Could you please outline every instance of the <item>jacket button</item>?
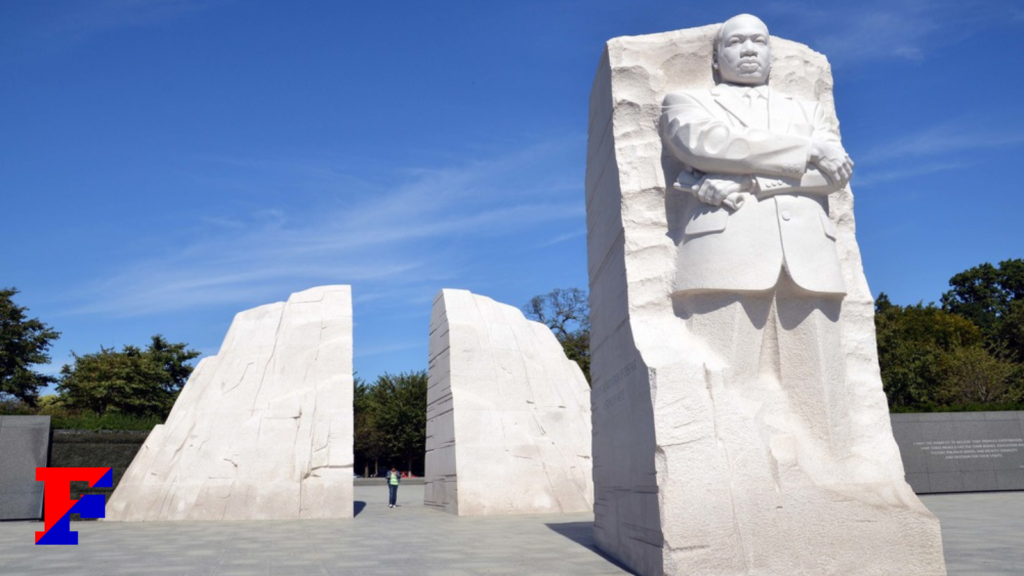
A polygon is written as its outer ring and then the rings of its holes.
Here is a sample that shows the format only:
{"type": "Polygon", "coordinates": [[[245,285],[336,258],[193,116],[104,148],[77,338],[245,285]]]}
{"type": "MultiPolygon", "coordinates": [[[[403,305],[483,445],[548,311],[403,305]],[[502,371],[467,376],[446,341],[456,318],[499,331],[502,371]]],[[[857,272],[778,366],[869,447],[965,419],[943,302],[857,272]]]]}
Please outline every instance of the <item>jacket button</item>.
{"type": "Polygon", "coordinates": [[[781,212],[781,218],[786,221],[788,221],[791,219],[791,215],[789,211],[785,210],[781,212]]]}

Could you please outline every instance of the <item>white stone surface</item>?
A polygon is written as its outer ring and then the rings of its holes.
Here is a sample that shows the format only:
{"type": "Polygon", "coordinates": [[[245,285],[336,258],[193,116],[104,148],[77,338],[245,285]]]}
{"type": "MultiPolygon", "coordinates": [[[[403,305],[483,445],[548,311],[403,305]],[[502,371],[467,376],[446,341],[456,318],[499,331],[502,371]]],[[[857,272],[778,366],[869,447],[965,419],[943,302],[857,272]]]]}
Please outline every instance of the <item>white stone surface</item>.
{"type": "Polygon", "coordinates": [[[124,521],[351,518],[353,514],[352,325],[350,286],[324,286],[292,294],[287,302],[277,302],[237,314],[217,355],[202,360],[183,389],[165,424],[155,428],[126,472],[106,507],[107,520],[124,521]]]}
{"type": "MultiPolygon", "coordinates": [[[[713,271],[694,279],[680,249],[698,197],[670,189],[683,166],[677,155],[664,144],[658,128],[666,95],[682,91],[712,91],[712,48],[718,25],[608,41],[591,92],[586,190],[591,299],[593,401],[594,419],[595,539],[598,546],[641,574],[945,575],[939,525],[906,484],[898,449],[893,439],[876,357],[872,302],[854,235],[853,197],[848,185],[830,196],[825,204],[830,219],[818,223],[823,233],[835,236],[841,287],[827,273],[820,284],[795,278],[841,302],[833,341],[811,347],[785,348],[786,335],[765,335],[779,348],[763,347],[764,358],[743,359],[720,354],[721,346],[711,346],[711,339],[728,343],[739,325],[715,323],[714,305],[698,315],[681,307],[680,290],[778,290],[777,302],[800,291],[776,269],[765,285],[688,285],[721,276],[713,271]],[[835,345],[841,351],[840,364],[823,387],[788,379],[786,366],[798,371],[835,345]],[[770,366],[774,374],[738,385],[737,374],[751,368],[736,363],[770,366]]],[[[772,37],[771,91],[818,105],[822,121],[836,126],[831,71],[825,57],[798,43],[772,37]]],[[[773,266],[781,265],[782,251],[755,239],[746,247],[755,258],[739,267],[729,282],[749,280],[741,268],[762,270],[759,254],[773,266]]],[[[773,330],[789,331],[794,317],[779,305],[773,330]]],[[[728,214],[730,218],[776,207],[749,210],[750,204],[728,214]]],[[[805,180],[790,177],[790,186],[810,185],[805,180]]],[[[737,314],[731,321],[751,322],[737,314]]]]}
{"type": "Polygon", "coordinates": [[[593,503],[589,387],[578,365],[565,357],[562,347],[547,326],[526,319],[518,309],[463,290],[443,289],[434,300],[430,330],[425,504],[456,515],[494,515],[590,511],[593,503]]]}

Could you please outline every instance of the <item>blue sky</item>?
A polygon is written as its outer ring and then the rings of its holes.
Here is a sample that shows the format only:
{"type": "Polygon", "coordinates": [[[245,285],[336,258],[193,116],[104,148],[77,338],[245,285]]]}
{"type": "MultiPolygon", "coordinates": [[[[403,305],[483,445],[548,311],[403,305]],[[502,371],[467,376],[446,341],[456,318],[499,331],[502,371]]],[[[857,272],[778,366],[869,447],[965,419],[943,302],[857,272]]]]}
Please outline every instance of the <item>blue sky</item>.
{"type": "Polygon", "coordinates": [[[361,376],[426,368],[430,301],[442,287],[464,288],[516,306],[554,287],[587,286],[583,181],[588,95],[604,41],[612,38],[717,23],[741,11],[759,14],[774,34],[809,44],[831,58],[845,146],[857,164],[853,184],[859,240],[870,287],[900,303],[937,300],[952,274],[982,262],[1024,257],[1024,190],[1018,170],[1024,163],[1023,5],[1014,0],[896,0],[857,2],[711,2],[632,0],[410,2],[118,0],[2,0],[0,4],[0,185],[3,195],[4,250],[0,251],[0,285],[20,288],[17,302],[64,334],[54,346],[52,372],[77,353],[146,342],[155,332],[215,354],[234,314],[315,285],[342,283],[354,286],[355,368],[361,376]]]}

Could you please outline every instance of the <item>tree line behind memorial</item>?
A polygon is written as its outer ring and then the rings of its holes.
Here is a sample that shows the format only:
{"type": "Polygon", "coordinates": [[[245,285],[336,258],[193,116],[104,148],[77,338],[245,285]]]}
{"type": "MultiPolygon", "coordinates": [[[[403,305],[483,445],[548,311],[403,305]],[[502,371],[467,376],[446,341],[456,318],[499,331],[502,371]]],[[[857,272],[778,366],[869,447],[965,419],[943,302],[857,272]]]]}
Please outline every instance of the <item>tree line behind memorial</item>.
{"type": "Polygon", "coordinates": [[[949,281],[950,289],[941,295],[939,304],[894,305],[883,292],[877,297],[875,318],[880,368],[891,411],[943,411],[1024,409],[1024,258],[1002,261],[998,266],[985,263],[955,275],[949,281]]]}
{"type": "MultiPolygon", "coordinates": [[[[937,304],[894,305],[883,291],[876,300],[876,323],[879,365],[892,412],[1024,409],[1024,259],[1010,259],[995,266],[985,263],[953,276],[937,304]]],[[[72,362],[53,375],[38,371],[38,366],[50,363],[49,348],[61,334],[15,303],[16,288],[0,289],[0,414],[51,414],[56,427],[96,429],[147,429],[164,420],[191,372],[199,352],[155,334],[145,347],[128,345],[119,350],[103,347],[97,352],[72,355],[72,362]],[[55,384],[56,394],[39,397],[40,391],[55,384]]],[[[421,471],[425,439],[427,373],[423,371],[397,374],[384,373],[371,383],[356,377],[354,396],[356,470],[371,475],[392,464],[403,470],[421,471]]],[[[577,362],[590,382],[589,309],[586,291],[571,287],[536,296],[523,306],[525,316],[548,325],[568,357],[577,362]]]]}
{"type": "MultiPolygon", "coordinates": [[[[939,303],[900,306],[892,303],[884,292],[877,297],[875,319],[880,369],[891,412],[912,412],[994,410],[1024,410],[1024,259],[1009,259],[996,266],[985,263],[955,275],[949,281],[950,289],[941,295],[939,303]]],[[[568,357],[577,361],[590,382],[589,315],[586,292],[578,289],[563,289],[533,298],[523,309],[527,316],[548,325],[562,344],[568,357]]]]}

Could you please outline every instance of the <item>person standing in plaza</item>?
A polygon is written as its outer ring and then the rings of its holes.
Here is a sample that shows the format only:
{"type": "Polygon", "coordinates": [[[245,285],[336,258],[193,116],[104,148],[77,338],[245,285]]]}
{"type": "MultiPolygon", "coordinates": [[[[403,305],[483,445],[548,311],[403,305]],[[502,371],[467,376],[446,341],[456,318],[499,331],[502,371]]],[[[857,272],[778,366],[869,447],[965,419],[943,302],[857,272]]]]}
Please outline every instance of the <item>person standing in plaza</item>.
{"type": "Polygon", "coordinates": [[[392,466],[386,477],[389,491],[389,507],[394,508],[397,504],[397,492],[399,484],[401,480],[401,476],[394,466],[392,466]]]}

